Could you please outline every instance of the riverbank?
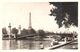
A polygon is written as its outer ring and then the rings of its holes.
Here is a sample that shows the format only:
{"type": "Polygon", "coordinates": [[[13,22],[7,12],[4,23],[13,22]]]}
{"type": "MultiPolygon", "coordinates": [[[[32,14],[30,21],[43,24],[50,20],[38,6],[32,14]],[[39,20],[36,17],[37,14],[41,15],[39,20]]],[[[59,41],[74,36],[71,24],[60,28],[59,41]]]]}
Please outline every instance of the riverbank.
{"type": "MultiPolygon", "coordinates": [[[[45,48],[45,50],[49,50],[58,49],[59,48],[70,44],[71,45],[77,44],[78,45],[78,44],[77,40],[72,40],[74,41],[64,42],[59,42],[59,44],[57,45],[55,45],[51,47],[45,48]]],[[[72,48],[72,49],[77,49],[78,49],[78,46],[75,47],[74,45],[72,48]]],[[[67,48],[70,48],[71,49],[70,47],[67,48]]]]}
{"type": "Polygon", "coordinates": [[[42,38],[44,39],[40,38],[33,38],[29,37],[27,38],[22,38],[18,39],[14,38],[2,38],[2,40],[31,40],[40,41],[44,40],[42,41],[49,41],[47,40],[51,41],[50,40],[49,38],[42,38]]]}

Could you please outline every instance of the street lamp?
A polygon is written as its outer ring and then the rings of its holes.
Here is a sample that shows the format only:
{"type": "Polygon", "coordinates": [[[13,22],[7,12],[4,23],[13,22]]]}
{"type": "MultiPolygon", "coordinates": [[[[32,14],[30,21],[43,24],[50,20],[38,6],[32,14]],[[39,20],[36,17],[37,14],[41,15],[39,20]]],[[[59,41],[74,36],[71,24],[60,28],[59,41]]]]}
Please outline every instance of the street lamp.
{"type": "Polygon", "coordinates": [[[21,34],[21,26],[20,24],[18,28],[19,30],[19,34],[21,34]]]}
{"type": "Polygon", "coordinates": [[[9,29],[9,37],[10,39],[11,31],[11,24],[10,22],[8,27],[9,29]]]}

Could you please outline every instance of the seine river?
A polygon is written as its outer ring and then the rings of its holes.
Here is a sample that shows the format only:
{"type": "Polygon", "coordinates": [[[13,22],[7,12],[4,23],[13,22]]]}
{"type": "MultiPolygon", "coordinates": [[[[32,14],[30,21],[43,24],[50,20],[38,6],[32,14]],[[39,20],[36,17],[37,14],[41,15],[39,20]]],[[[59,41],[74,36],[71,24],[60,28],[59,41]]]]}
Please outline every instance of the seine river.
{"type": "MultiPolygon", "coordinates": [[[[44,47],[45,48],[49,47],[51,42],[52,41],[39,41],[27,40],[3,40],[3,47],[2,45],[4,51],[5,50],[10,50],[21,49],[34,50],[39,50],[40,48],[40,43],[43,43],[44,47]]],[[[71,49],[72,47],[77,48],[78,48],[78,45],[76,44],[69,44],[71,45],[67,45],[60,48],[58,49],[68,49],[66,48],[71,49]]]]}
{"type": "Polygon", "coordinates": [[[40,49],[40,43],[43,43],[44,47],[49,47],[50,46],[49,42],[50,44],[50,41],[39,41],[27,40],[16,40],[18,41],[14,40],[3,40],[3,49],[27,49],[31,50],[36,49],[40,49]]]}

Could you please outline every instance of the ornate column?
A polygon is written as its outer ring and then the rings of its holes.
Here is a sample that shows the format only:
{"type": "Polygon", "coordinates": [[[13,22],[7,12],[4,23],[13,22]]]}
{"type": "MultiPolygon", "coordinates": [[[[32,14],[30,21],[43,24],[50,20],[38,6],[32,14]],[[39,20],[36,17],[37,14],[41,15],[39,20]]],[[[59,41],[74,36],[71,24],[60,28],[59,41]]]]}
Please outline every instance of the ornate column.
{"type": "Polygon", "coordinates": [[[8,27],[9,29],[9,38],[12,38],[10,37],[11,35],[11,24],[10,22],[8,27]]]}

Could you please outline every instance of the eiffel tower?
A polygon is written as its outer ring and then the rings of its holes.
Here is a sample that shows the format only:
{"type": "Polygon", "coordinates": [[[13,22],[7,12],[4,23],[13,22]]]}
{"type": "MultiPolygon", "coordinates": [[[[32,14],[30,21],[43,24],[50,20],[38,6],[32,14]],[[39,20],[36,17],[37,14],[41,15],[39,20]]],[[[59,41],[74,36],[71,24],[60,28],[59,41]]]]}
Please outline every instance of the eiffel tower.
{"type": "Polygon", "coordinates": [[[31,34],[35,34],[37,32],[32,28],[31,17],[31,11],[29,14],[29,22],[28,33],[31,34]]]}

